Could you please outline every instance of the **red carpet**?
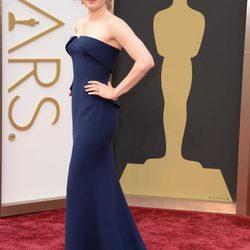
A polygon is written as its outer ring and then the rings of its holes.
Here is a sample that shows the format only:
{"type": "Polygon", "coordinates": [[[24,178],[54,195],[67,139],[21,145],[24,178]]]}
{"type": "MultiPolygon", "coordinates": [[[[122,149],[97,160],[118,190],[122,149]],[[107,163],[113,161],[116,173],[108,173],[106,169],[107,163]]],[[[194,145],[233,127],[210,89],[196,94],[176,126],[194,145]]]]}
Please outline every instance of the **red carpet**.
{"type": "MultiPolygon", "coordinates": [[[[250,250],[250,217],[221,214],[172,210],[131,207],[130,208],[139,228],[148,250],[175,250],[179,249],[186,250],[214,250],[221,249],[250,250]]],[[[57,210],[10,217],[0,218],[0,250],[63,250],[64,246],[64,231],[65,209],[59,209],[57,210]]]]}

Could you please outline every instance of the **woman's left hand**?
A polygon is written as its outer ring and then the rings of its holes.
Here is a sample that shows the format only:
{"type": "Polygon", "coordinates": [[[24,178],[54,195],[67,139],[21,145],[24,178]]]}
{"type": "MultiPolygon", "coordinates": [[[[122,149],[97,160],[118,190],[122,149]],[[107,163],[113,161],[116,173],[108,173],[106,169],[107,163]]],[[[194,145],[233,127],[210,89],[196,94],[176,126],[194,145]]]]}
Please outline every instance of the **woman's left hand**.
{"type": "Polygon", "coordinates": [[[88,85],[87,83],[84,87],[86,92],[90,95],[97,95],[107,99],[116,100],[118,99],[113,96],[114,95],[113,90],[114,92],[114,88],[112,86],[110,81],[109,80],[108,84],[104,84],[98,81],[88,81],[88,85]]]}

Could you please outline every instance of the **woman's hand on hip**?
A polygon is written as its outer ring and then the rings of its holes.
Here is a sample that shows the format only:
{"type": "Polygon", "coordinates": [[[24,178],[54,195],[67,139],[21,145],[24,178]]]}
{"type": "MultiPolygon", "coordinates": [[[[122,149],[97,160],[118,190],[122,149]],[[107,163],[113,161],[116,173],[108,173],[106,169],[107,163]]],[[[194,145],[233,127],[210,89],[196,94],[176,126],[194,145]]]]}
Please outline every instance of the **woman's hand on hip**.
{"type": "Polygon", "coordinates": [[[112,86],[110,81],[106,84],[100,83],[102,82],[92,80],[93,81],[88,81],[88,85],[87,83],[84,87],[86,92],[90,95],[97,95],[104,98],[113,100],[117,100],[118,99],[114,94],[114,89],[112,86]]]}

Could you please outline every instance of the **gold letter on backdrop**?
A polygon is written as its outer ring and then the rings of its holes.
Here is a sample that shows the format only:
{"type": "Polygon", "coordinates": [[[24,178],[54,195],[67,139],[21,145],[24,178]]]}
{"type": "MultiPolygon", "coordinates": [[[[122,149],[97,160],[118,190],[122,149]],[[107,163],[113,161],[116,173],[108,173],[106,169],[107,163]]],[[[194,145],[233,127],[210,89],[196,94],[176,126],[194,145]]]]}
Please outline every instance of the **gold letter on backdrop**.
{"type": "Polygon", "coordinates": [[[166,154],[163,158],[147,160],[143,165],[128,163],[120,180],[124,192],[128,194],[158,196],[195,199],[212,200],[232,202],[232,199],[228,190],[220,169],[215,169],[203,168],[199,162],[192,161],[184,159],[181,153],[183,137],[187,119],[187,113],[186,106],[192,83],[192,65],[191,58],[198,54],[201,44],[205,27],[205,18],[201,13],[189,7],[186,0],[174,0],[173,4],[168,8],[161,11],[156,14],[154,20],[154,32],[155,40],[158,52],[164,58],[162,68],[161,79],[164,98],[165,102],[164,111],[164,118],[165,138],[167,145],[167,150],[166,154]]]}
{"type": "Polygon", "coordinates": [[[54,85],[58,80],[60,75],[60,70],[61,64],[60,59],[9,59],[8,62],[13,63],[32,63],[33,65],[33,69],[29,72],[17,82],[8,89],[8,92],[10,92],[17,88],[20,85],[29,78],[33,76],[38,84],[43,87],[50,87],[54,85]],[[51,82],[47,83],[42,82],[39,78],[38,73],[38,64],[41,63],[55,63],[56,65],[56,70],[54,79],[51,82]]]}
{"type": "Polygon", "coordinates": [[[56,124],[59,118],[60,114],[60,108],[58,103],[54,98],[50,97],[46,97],[41,100],[38,104],[30,122],[27,125],[23,126],[18,125],[15,121],[13,117],[13,109],[16,102],[20,97],[21,96],[15,96],[12,100],[9,107],[8,111],[8,115],[11,125],[18,130],[23,131],[30,129],[34,123],[39,111],[44,103],[49,103],[47,102],[53,103],[56,109],[56,114],[54,119],[52,123],[52,125],[56,124]]]}

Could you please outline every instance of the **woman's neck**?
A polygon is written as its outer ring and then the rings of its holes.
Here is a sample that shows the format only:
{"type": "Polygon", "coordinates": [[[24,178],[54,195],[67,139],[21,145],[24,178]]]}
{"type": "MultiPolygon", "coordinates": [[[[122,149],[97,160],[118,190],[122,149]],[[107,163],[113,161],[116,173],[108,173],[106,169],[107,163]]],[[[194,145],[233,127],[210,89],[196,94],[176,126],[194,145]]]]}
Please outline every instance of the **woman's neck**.
{"type": "Polygon", "coordinates": [[[109,13],[109,12],[106,7],[105,4],[104,6],[100,8],[95,10],[90,10],[89,8],[88,13],[89,21],[95,21],[101,19],[109,13]]]}

